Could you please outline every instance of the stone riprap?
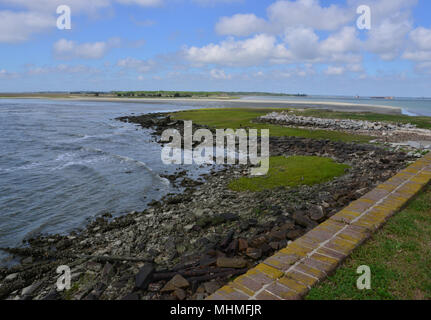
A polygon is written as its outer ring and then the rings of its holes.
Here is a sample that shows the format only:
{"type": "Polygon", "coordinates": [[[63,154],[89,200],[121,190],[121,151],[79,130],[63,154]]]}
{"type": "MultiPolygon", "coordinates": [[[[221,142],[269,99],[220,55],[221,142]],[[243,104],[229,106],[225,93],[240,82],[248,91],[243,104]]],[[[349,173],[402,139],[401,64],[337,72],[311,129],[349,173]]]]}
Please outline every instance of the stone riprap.
{"type": "Polygon", "coordinates": [[[405,130],[416,129],[417,127],[412,124],[405,124],[382,122],[373,122],[360,120],[340,119],[327,119],[314,117],[298,116],[290,112],[273,112],[259,118],[259,121],[270,122],[276,124],[302,126],[327,129],[342,130],[356,130],[379,131],[386,131],[405,130]]]}
{"type": "Polygon", "coordinates": [[[400,210],[419,192],[431,181],[431,154],[428,154],[374,189],[309,232],[291,243],[285,248],[281,250],[229,284],[220,289],[207,299],[212,300],[283,300],[302,299],[312,287],[332,273],[351,252],[365,241],[393,215],[400,210]]]}

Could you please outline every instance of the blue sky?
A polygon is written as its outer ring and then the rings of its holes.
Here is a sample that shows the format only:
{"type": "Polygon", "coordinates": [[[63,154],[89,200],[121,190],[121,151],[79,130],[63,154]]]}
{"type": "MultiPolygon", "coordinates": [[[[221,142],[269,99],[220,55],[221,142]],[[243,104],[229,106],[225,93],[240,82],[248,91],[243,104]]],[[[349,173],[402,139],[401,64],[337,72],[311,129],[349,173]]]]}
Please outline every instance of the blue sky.
{"type": "Polygon", "coordinates": [[[0,92],[34,91],[119,90],[193,90],[260,91],[338,95],[431,96],[431,2],[424,0],[228,0],[0,0],[0,92]],[[56,10],[59,5],[68,5],[71,9],[72,30],[59,30],[56,25],[57,16],[56,10]],[[356,21],[360,15],[355,12],[359,5],[367,5],[370,9],[371,25],[369,30],[358,29],[356,21]]]}

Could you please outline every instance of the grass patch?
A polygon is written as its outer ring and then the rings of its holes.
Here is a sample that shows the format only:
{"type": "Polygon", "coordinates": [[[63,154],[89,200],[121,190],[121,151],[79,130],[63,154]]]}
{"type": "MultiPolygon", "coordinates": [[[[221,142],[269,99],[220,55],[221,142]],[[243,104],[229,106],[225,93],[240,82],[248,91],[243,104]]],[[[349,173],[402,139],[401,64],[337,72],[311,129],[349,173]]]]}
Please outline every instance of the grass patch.
{"type": "Polygon", "coordinates": [[[349,166],[344,164],[340,164],[328,158],[313,156],[292,156],[290,157],[279,156],[275,157],[270,157],[270,164],[268,173],[264,176],[252,177],[242,177],[229,183],[229,188],[235,191],[250,191],[254,192],[281,187],[294,187],[300,185],[311,185],[325,182],[344,174],[349,166]]]}
{"type": "Polygon", "coordinates": [[[190,120],[198,124],[205,125],[218,129],[237,129],[241,128],[270,129],[270,135],[275,137],[286,136],[302,137],[316,139],[328,139],[333,141],[354,142],[364,143],[368,142],[374,138],[368,136],[349,134],[341,132],[326,130],[312,130],[296,128],[290,128],[277,125],[252,123],[252,120],[274,111],[286,111],[290,109],[259,108],[220,108],[216,109],[205,109],[191,110],[173,113],[172,117],[179,120],[190,120]]]}
{"type": "Polygon", "coordinates": [[[431,188],[429,187],[420,196],[410,203],[407,208],[389,220],[388,224],[364,245],[357,249],[353,253],[333,275],[311,290],[306,299],[311,300],[380,300],[384,299],[399,300],[416,300],[431,299],[431,188]],[[371,269],[371,290],[365,290],[361,291],[356,288],[356,282],[359,276],[356,272],[357,267],[361,265],[368,265],[371,269]]]}

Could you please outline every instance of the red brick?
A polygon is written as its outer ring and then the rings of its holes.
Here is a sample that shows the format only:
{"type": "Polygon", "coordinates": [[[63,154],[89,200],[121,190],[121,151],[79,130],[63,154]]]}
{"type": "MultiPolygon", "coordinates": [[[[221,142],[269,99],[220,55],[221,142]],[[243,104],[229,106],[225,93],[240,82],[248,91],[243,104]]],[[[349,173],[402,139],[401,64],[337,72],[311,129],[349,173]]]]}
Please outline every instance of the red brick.
{"type": "Polygon", "coordinates": [[[273,283],[265,289],[265,290],[278,297],[279,297],[284,300],[299,300],[300,296],[294,291],[284,286],[277,283],[273,283]]]}
{"type": "Polygon", "coordinates": [[[259,300],[282,300],[282,299],[265,290],[264,290],[256,296],[256,299],[259,300]]]}

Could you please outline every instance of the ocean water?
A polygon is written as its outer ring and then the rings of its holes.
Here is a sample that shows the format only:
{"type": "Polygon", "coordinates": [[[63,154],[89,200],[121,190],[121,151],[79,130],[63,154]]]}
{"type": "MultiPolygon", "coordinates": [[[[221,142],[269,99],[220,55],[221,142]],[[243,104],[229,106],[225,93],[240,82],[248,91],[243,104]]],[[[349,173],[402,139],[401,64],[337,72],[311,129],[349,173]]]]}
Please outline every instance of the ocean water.
{"type": "MultiPolygon", "coordinates": [[[[120,116],[148,112],[171,111],[189,108],[185,106],[150,105],[129,103],[105,103],[41,100],[0,100],[0,247],[21,245],[23,239],[42,233],[63,233],[84,226],[88,220],[106,212],[117,215],[136,210],[144,209],[149,202],[171,192],[179,191],[159,175],[163,173],[174,173],[178,166],[164,165],[161,160],[161,146],[153,141],[148,130],[143,130],[135,125],[113,120],[120,116]]],[[[196,176],[210,169],[193,167],[190,174],[196,176]]]]}
{"type": "Polygon", "coordinates": [[[404,114],[412,116],[431,116],[431,98],[411,98],[395,97],[392,99],[378,99],[367,97],[359,97],[359,98],[344,96],[324,96],[310,95],[312,96],[300,97],[273,96],[257,97],[245,97],[242,99],[254,99],[274,101],[315,101],[344,103],[348,103],[368,105],[389,106],[397,107],[401,108],[404,114]]]}

